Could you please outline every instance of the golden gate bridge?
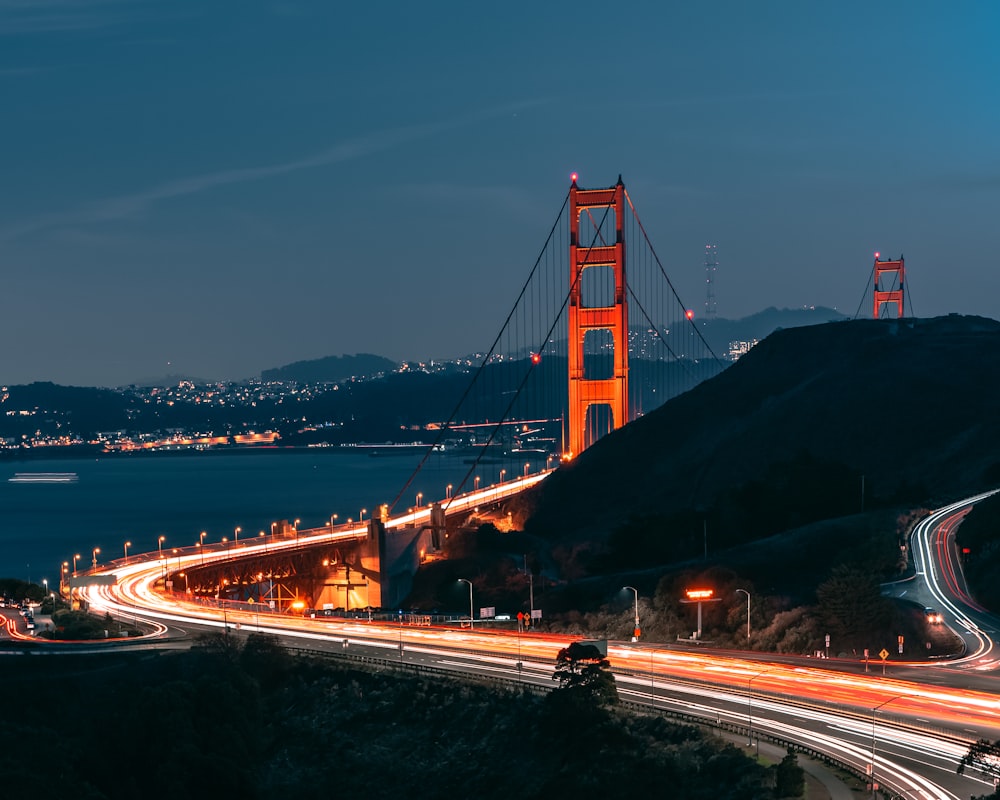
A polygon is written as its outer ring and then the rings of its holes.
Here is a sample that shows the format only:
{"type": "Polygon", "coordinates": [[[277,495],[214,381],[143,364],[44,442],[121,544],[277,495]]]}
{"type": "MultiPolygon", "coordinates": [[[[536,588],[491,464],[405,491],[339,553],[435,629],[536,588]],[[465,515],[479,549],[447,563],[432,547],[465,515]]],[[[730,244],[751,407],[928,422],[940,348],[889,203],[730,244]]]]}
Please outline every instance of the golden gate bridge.
{"type": "MultiPolygon", "coordinates": [[[[131,556],[98,567],[95,548],[93,569],[71,577],[64,571],[61,590],[115,583],[115,570],[131,570],[144,561],[154,563],[160,574],[158,589],[179,599],[267,613],[287,611],[290,607],[387,608],[401,602],[419,565],[439,551],[447,531],[475,519],[505,522],[504,503],[542,480],[553,468],[580,455],[597,440],[721,371],[725,365],[709,346],[690,307],[681,300],[622,181],[608,188],[585,189],[575,175],[542,247],[494,341],[478,361],[447,419],[424,422],[422,428],[435,436],[419,464],[392,501],[375,504],[371,518],[337,524],[334,514],[325,527],[305,529],[281,520],[256,537],[205,545],[203,535],[195,545],[131,556]],[[457,454],[467,468],[458,484],[448,484],[444,498],[423,503],[420,491],[414,506],[396,509],[432,453],[457,454]]],[[[878,252],[861,305],[869,304],[875,318],[904,314],[904,261],[881,259],[878,252]]]]}

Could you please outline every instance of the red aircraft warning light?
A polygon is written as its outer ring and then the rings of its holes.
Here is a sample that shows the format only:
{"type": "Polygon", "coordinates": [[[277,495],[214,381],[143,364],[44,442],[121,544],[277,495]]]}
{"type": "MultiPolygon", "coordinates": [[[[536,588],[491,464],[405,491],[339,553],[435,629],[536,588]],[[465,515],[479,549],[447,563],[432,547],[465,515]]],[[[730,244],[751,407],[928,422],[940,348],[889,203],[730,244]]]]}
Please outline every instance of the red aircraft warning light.
{"type": "Polygon", "coordinates": [[[688,320],[692,320],[694,316],[694,311],[690,309],[689,309],[685,311],[685,316],[688,320]]]}
{"type": "Polygon", "coordinates": [[[541,359],[540,353],[531,353],[531,363],[536,365],[540,363],[541,359]]]}

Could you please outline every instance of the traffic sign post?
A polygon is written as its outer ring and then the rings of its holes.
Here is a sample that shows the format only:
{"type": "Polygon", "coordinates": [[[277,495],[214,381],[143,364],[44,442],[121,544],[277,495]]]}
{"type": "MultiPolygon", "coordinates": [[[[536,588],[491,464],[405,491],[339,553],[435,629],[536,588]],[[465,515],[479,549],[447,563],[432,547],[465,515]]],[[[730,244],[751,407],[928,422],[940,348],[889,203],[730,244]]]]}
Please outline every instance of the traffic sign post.
{"type": "Polygon", "coordinates": [[[883,671],[882,672],[883,678],[885,675],[885,670],[886,660],[889,656],[889,652],[884,648],[879,652],[879,655],[882,660],[883,671]]]}

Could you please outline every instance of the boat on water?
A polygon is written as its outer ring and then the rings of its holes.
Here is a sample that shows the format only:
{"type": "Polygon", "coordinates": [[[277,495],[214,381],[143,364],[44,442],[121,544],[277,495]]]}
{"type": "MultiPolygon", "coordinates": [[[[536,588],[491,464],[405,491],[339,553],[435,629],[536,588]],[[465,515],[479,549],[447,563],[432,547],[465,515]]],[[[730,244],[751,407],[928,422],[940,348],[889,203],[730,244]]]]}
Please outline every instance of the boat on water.
{"type": "Polygon", "coordinates": [[[17,473],[7,481],[13,483],[52,484],[75,483],[79,480],[78,474],[74,472],[33,472],[29,473],[17,473]]]}

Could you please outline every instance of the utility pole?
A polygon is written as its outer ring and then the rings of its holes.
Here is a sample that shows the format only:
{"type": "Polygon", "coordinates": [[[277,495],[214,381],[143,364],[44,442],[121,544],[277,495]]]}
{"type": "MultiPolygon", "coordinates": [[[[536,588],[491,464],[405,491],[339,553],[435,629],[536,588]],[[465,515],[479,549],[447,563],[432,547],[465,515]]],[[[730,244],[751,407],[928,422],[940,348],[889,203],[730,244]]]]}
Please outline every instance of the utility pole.
{"type": "Polygon", "coordinates": [[[524,570],[529,579],[529,619],[533,618],[533,575],[528,570],[526,558],[526,554],[524,554],[524,570]]]}

